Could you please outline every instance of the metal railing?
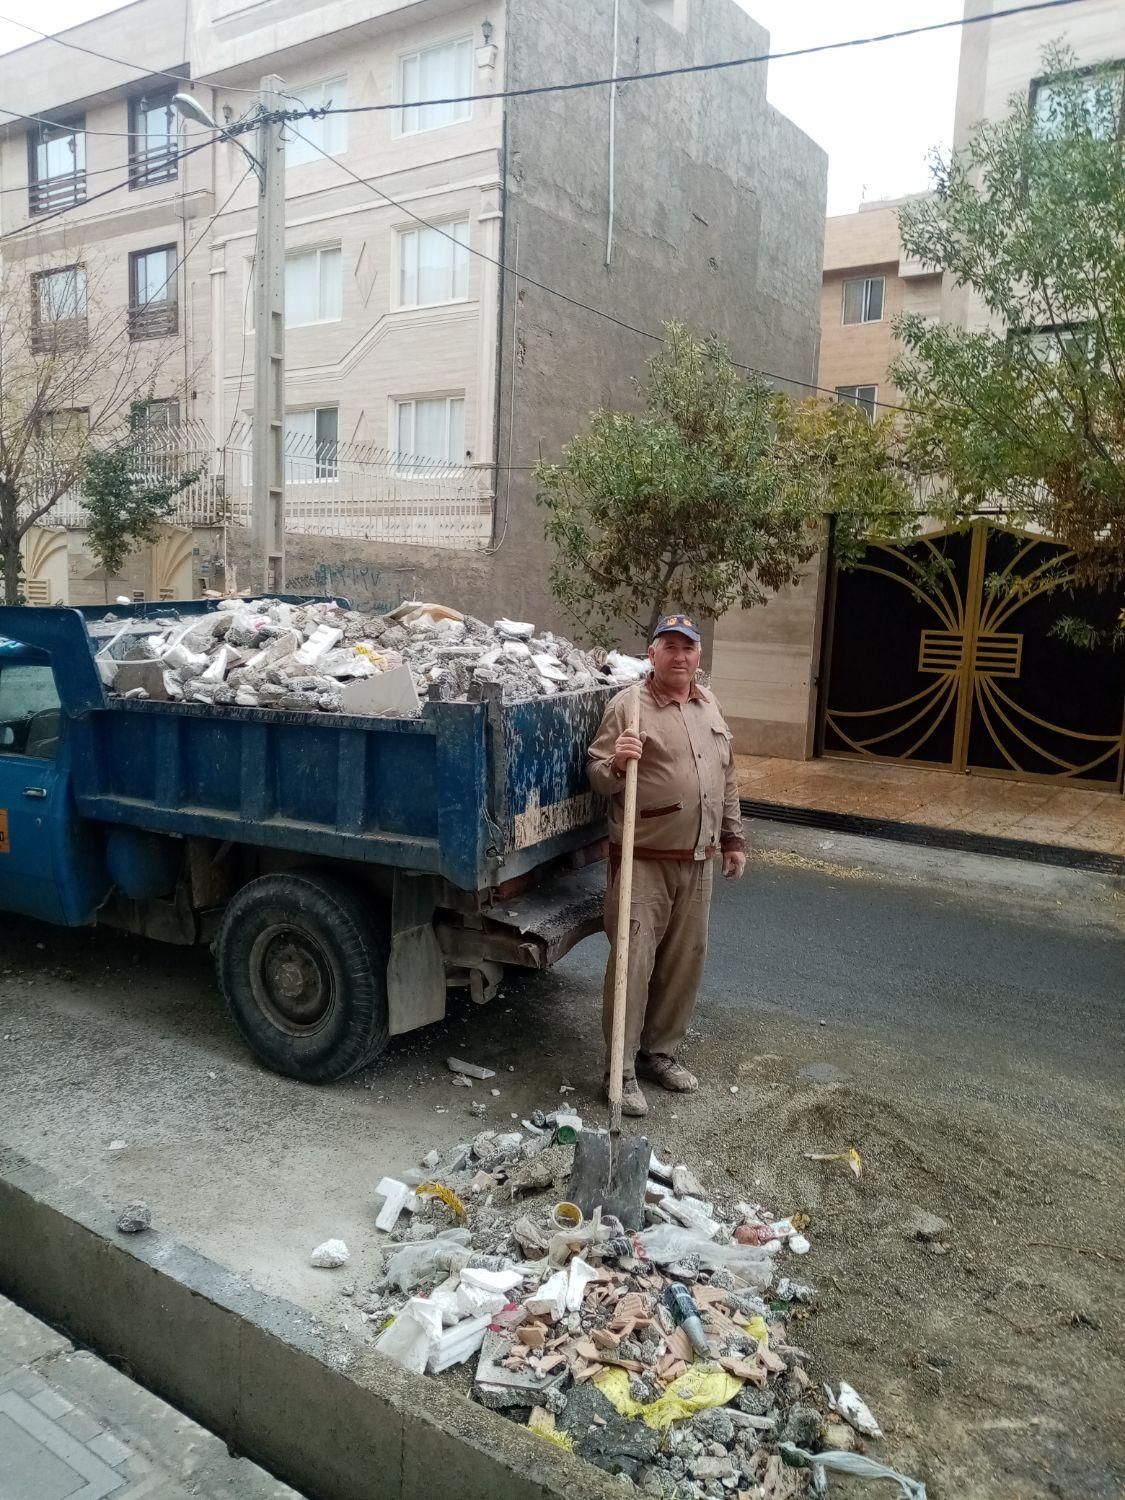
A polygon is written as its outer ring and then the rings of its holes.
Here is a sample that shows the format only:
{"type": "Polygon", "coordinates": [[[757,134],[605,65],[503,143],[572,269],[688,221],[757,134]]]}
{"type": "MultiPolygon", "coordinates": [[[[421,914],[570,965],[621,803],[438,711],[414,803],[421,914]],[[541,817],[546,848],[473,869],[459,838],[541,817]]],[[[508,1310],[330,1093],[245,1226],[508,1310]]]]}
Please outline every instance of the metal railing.
{"type": "Polygon", "coordinates": [[[78,204],[86,200],[86,175],[83,171],[34,180],[29,183],[28,190],[30,215],[37,215],[78,204]]]}
{"type": "MultiPolygon", "coordinates": [[[[315,442],[314,438],[288,434],[284,445],[286,530],[290,533],[472,550],[487,547],[491,536],[493,494],[491,465],[459,466],[392,452],[368,444],[315,442]]],[[[195,527],[250,526],[252,506],[252,452],[248,427],[233,432],[229,442],[218,447],[204,422],[189,421],[137,435],[123,432],[97,439],[100,445],[132,438],[139,472],[163,479],[198,470],[200,475],[176,499],[167,516],[169,524],[195,527]]],[[[25,509],[38,504],[58,482],[60,454],[44,445],[35,459],[41,474],[25,487],[25,509]]],[[[66,492],[42,519],[42,525],[80,528],[88,522],[79,483],[66,492]]]]}

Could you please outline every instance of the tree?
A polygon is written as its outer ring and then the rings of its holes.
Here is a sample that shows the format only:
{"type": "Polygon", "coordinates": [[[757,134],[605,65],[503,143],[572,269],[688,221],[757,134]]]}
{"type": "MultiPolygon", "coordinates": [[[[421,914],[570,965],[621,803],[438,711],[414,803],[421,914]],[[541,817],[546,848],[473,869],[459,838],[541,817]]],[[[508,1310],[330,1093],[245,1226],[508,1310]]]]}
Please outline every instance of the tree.
{"type": "Polygon", "coordinates": [[[102,566],[106,604],[109,600],[109,578],[118,573],[128,554],[139,544],[155,541],[161,521],[167,518],[176,496],[198,480],[201,470],[157,478],[146,472],[146,438],[141,434],[106,448],[87,447],[83,458],[83,503],[87,516],[87,547],[102,566]]]}
{"type": "Polygon", "coordinates": [[[836,517],[835,544],[841,557],[854,556],[870,533],[898,535],[912,529],[916,512],[895,456],[893,426],[886,417],[872,422],[852,404],[794,400],[773,390],[759,377],[744,378],[719,340],[697,338],[680,325],[669,324],[664,345],[650,362],[638,413],[602,409],[591,416],[589,431],[570,442],[560,463],[538,465],[538,498],[547,510],[546,534],[557,550],[549,573],[553,595],[596,641],[608,642],[623,619],[648,636],[666,607],[682,607],[703,618],[715,618],[734,606],[750,608],[798,578],[800,570],[824,543],[827,517],[836,517]]]}
{"type": "Polygon", "coordinates": [[[81,483],[87,451],[119,430],[131,403],[151,389],[167,350],[162,339],[134,341],[130,336],[129,311],[116,293],[121,269],[106,262],[92,262],[63,233],[53,254],[20,254],[24,241],[9,238],[0,279],[0,573],[4,603],[20,602],[21,540],[32,527],[47,521],[53,508],[81,483]]]}
{"type": "Polygon", "coordinates": [[[967,520],[982,508],[997,508],[1014,524],[1042,530],[1074,551],[1075,557],[1057,569],[1055,584],[1119,582],[1125,575],[1125,168],[1120,131],[1123,104],[1121,71],[1077,70],[1072,55],[1056,47],[1043,55],[1044,75],[1029,109],[1027,96],[1014,96],[1003,119],[980,124],[962,152],[934,162],[935,195],[900,210],[900,236],[908,254],[984,304],[990,326],[971,330],[908,315],[895,324],[904,351],[891,372],[906,404],[905,452],[932,489],[931,508],[951,521],[967,520]]]}

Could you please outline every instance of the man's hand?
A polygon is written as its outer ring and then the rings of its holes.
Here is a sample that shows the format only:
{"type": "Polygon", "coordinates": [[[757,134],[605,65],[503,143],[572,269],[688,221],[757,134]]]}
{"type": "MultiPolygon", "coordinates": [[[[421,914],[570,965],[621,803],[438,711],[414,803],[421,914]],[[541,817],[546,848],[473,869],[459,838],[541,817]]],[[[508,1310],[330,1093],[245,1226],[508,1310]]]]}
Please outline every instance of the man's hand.
{"type": "Polygon", "coordinates": [[[745,871],[748,857],[743,849],[730,849],[723,852],[722,857],[722,873],[724,878],[731,881],[735,881],[741,879],[745,871]]]}
{"type": "Polygon", "coordinates": [[[618,773],[624,775],[628,761],[641,759],[643,747],[643,739],[641,735],[626,731],[619,735],[615,743],[615,751],[613,759],[613,764],[618,773]]]}

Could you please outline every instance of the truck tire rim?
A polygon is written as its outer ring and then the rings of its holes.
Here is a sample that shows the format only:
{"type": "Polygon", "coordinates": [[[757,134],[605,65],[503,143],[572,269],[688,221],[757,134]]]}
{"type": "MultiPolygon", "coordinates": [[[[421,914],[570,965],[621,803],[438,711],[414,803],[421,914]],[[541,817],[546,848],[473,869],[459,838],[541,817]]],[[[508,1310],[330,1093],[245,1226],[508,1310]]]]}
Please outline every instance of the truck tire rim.
{"type": "Polygon", "coordinates": [[[274,1026],[294,1036],[312,1036],[325,1025],[334,1007],[335,985],[331,967],[322,948],[309,934],[285,925],[272,925],[257,936],[251,950],[249,963],[251,988],[258,1007],[274,1026]]]}

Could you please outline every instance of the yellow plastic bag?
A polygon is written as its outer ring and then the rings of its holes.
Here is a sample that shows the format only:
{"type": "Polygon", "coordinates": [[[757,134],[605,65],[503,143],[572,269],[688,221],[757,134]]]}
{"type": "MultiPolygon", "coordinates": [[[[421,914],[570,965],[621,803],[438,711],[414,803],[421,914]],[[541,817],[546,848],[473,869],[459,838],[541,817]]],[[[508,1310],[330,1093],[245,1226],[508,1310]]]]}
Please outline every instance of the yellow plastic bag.
{"type": "Polygon", "coordinates": [[[674,1421],[684,1419],[704,1410],[724,1405],[734,1397],[745,1382],[723,1371],[698,1366],[688,1370],[655,1401],[644,1405],[634,1401],[629,1394],[629,1378],[627,1372],[618,1368],[607,1369],[594,1378],[594,1383],[622,1416],[641,1417],[645,1424],[656,1431],[666,1431],[674,1421]]]}
{"type": "Polygon", "coordinates": [[[769,1339],[769,1331],[764,1318],[760,1315],[755,1315],[741,1325],[749,1336],[768,1345],[769,1339]]]}

